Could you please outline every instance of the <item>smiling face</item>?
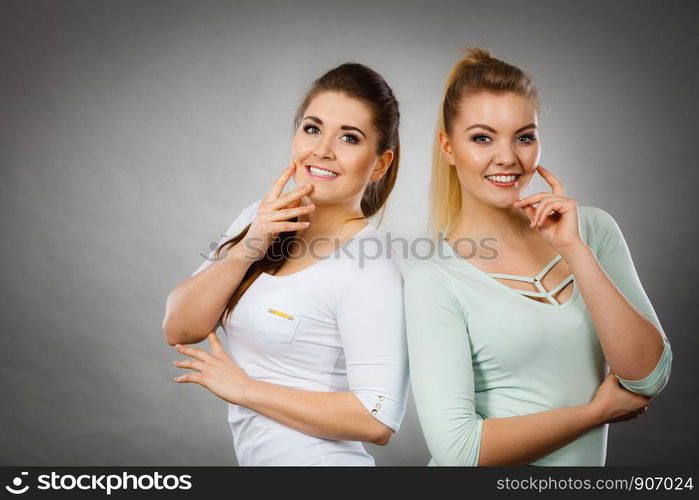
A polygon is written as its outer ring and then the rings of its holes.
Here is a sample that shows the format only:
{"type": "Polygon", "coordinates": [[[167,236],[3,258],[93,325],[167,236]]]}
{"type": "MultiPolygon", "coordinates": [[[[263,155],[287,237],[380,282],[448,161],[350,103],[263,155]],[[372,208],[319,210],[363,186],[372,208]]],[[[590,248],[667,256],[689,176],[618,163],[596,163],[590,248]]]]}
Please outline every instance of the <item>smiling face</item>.
{"type": "Polygon", "coordinates": [[[378,132],[374,127],[372,110],[360,100],[337,92],[323,92],[314,97],[303,114],[303,118],[292,140],[292,160],[296,162],[297,167],[294,179],[297,185],[314,184],[314,189],[308,197],[314,204],[352,202],[358,206],[368,181],[378,181],[388,169],[394,153],[389,149],[379,157],[377,150],[379,141],[378,132]]]}
{"type": "Polygon", "coordinates": [[[463,194],[493,207],[508,207],[521,196],[522,191],[532,179],[540,156],[540,148],[536,127],[538,123],[536,105],[529,99],[511,92],[501,93],[480,92],[463,97],[459,104],[459,112],[453,122],[451,134],[441,133],[439,138],[442,152],[448,163],[455,166],[463,194]]]}

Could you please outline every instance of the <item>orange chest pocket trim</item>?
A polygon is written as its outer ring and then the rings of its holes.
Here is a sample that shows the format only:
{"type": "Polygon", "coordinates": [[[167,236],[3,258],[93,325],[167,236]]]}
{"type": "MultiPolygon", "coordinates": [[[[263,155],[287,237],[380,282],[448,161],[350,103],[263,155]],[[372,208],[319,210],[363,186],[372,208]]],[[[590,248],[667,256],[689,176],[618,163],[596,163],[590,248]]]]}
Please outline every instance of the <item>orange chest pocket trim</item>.
{"type": "Polygon", "coordinates": [[[274,314],[289,320],[293,320],[294,316],[285,313],[274,309],[272,308],[268,308],[267,312],[274,314]]]}

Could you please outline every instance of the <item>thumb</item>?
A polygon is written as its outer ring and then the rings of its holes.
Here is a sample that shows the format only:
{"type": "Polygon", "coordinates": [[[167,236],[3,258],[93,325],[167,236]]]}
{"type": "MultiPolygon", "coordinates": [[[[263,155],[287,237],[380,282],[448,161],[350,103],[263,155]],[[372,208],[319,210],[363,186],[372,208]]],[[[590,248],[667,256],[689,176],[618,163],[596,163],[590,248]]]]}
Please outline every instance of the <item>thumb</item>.
{"type": "Polygon", "coordinates": [[[288,204],[284,207],[285,209],[294,208],[301,206],[302,202],[302,198],[300,198],[295,200],[294,200],[288,204]]]}
{"type": "Polygon", "coordinates": [[[211,331],[208,336],[208,339],[210,343],[212,351],[212,353],[220,353],[224,351],[223,347],[218,337],[215,332],[211,331]]]}

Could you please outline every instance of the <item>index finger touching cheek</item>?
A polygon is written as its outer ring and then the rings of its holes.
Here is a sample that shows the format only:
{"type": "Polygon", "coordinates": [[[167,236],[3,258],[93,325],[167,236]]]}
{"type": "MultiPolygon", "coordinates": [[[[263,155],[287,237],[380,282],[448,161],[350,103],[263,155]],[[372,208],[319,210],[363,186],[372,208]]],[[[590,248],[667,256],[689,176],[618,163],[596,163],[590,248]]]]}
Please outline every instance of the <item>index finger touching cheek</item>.
{"type": "Polygon", "coordinates": [[[553,193],[560,196],[565,197],[565,191],[561,182],[557,178],[541,165],[537,165],[537,169],[547,182],[552,188],[553,193]]]}
{"type": "Polygon", "coordinates": [[[287,167],[282,173],[275,181],[272,187],[265,197],[265,201],[270,201],[275,199],[279,197],[285,186],[288,181],[295,170],[296,164],[295,162],[291,162],[287,167]]]}

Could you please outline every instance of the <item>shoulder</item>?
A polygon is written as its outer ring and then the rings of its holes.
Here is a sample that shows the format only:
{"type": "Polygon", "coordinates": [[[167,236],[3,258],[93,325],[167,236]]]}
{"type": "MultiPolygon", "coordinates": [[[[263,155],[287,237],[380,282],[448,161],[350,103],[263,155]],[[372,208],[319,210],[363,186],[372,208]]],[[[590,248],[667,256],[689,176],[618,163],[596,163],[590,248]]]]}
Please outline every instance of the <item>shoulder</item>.
{"type": "Polygon", "coordinates": [[[406,273],[404,289],[404,296],[407,319],[412,326],[410,333],[412,337],[424,335],[431,335],[431,328],[422,329],[417,325],[425,325],[448,324],[457,325],[455,331],[460,331],[461,326],[467,322],[469,308],[467,293],[463,293],[463,287],[457,287],[448,270],[438,263],[431,259],[416,262],[406,273]]]}
{"type": "Polygon", "coordinates": [[[581,235],[586,243],[597,252],[603,247],[617,244],[621,238],[623,238],[619,225],[613,216],[606,211],[598,207],[588,206],[579,206],[578,210],[580,217],[581,235]]]}
{"type": "Polygon", "coordinates": [[[238,234],[244,228],[253,221],[256,215],[257,211],[262,199],[259,199],[248,204],[234,217],[227,230],[225,236],[230,238],[238,234]]]}
{"type": "Polygon", "coordinates": [[[419,286],[426,283],[443,282],[445,278],[444,275],[444,271],[441,266],[438,265],[430,259],[431,260],[421,260],[413,264],[406,273],[406,287],[409,282],[413,286],[419,286]]]}
{"type": "Polygon", "coordinates": [[[399,262],[383,234],[372,225],[363,229],[334,254],[333,262],[342,273],[343,277],[343,284],[351,287],[356,286],[384,288],[388,286],[396,285],[403,286],[403,276],[399,262]]]}
{"type": "Polygon", "coordinates": [[[447,301],[455,305],[461,302],[461,297],[458,297],[451,283],[451,277],[449,272],[441,265],[432,259],[417,261],[405,274],[405,282],[404,286],[406,299],[421,301],[447,301]]]}
{"type": "Polygon", "coordinates": [[[252,221],[254,218],[261,203],[262,197],[244,207],[241,213],[241,217],[248,221],[246,224],[252,221]]]}
{"type": "Polygon", "coordinates": [[[615,223],[614,218],[607,212],[601,208],[592,206],[579,206],[578,211],[580,215],[581,220],[587,221],[591,224],[598,226],[613,223],[615,223]]]}
{"type": "Polygon", "coordinates": [[[422,257],[414,259],[411,267],[406,273],[406,283],[410,282],[412,286],[419,287],[425,285],[430,285],[451,290],[450,283],[453,278],[459,281],[468,277],[466,271],[468,268],[463,265],[463,258],[456,255],[453,249],[443,240],[435,241],[431,239],[431,248],[429,252],[422,257]]]}

